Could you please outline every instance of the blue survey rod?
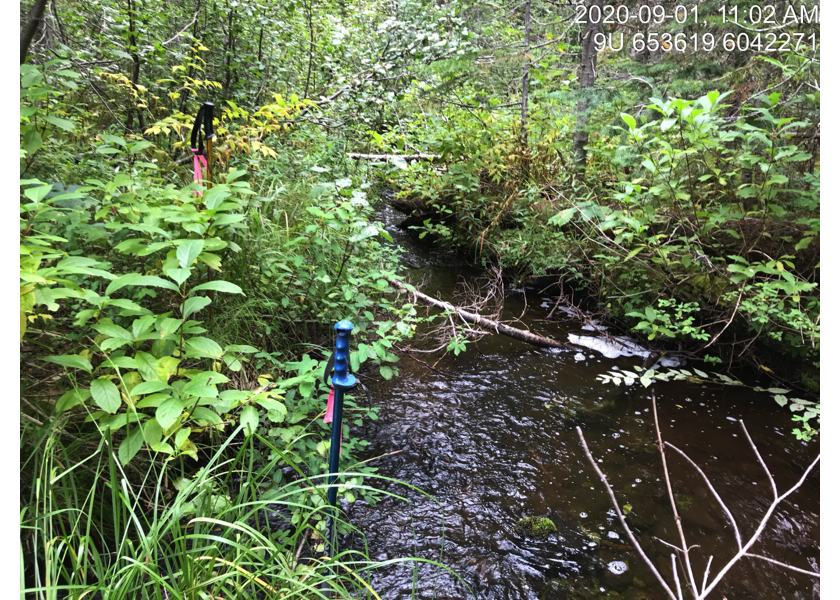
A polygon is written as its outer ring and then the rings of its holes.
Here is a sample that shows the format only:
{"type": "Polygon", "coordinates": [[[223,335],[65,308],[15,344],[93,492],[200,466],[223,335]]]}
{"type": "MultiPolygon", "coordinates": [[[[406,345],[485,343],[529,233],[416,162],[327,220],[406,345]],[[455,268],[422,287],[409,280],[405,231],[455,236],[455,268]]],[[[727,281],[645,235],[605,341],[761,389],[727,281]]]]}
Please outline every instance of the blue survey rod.
{"type": "MultiPolygon", "coordinates": [[[[332,487],[337,478],[339,469],[339,460],[342,432],[342,419],[344,395],[345,390],[352,388],[356,382],[355,377],[348,372],[349,356],[350,334],[355,325],[345,319],[336,323],[335,328],[337,335],[335,350],[334,374],[332,378],[332,386],[335,390],[334,397],[329,464],[328,485],[332,487]]],[[[331,557],[336,541],[336,534],[335,521],[337,517],[337,486],[328,488],[327,497],[332,512],[327,524],[327,552],[331,557]]]]}

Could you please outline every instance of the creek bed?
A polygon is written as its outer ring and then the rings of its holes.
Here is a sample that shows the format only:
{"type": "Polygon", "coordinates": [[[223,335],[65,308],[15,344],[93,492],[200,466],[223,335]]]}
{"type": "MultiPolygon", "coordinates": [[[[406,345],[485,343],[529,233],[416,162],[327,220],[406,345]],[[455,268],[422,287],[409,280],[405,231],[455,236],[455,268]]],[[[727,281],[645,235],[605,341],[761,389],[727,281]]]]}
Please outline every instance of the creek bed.
{"type": "MultiPolygon", "coordinates": [[[[653,537],[678,545],[655,438],[650,396],[655,389],[663,438],[678,446],[702,467],[735,516],[743,537],[748,540],[772,498],[769,483],[737,422],[742,418],[777,482],[780,493],[795,483],[819,451],[819,444],[795,441],[789,412],[776,406],[770,396],[743,388],[675,382],[654,384],[651,388],[603,385],[595,377],[616,367],[631,370],[642,361],[637,357],[607,358],[593,350],[569,351],[540,349],[494,334],[468,346],[467,352],[441,359],[434,371],[408,358],[400,360],[400,377],[371,386],[375,404],[381,407],[380,420],[356,432],[372,442],[362,459],[400,451],[376,462],[380,475],[410,484],[435,498],[386,480],[375,485],[406,497],[408,501],[387,497],[371,507],[360,500],[348,508],[351,521],[365,534],[371,557],[380,560],[417,556],[444,564],[454,572],[430,564],[406,563],[381,568],[372,575],[373,585],[385,598],[470,598],[503,599],[605,598],[654,599],[667,597],[633,549],[599,480],[585,456],[575,429],[579,425],[643,546],[663,573],[670,573],[670,550],[653,537]],[[539,539],[516,531],[517,522],[533,515],[552,520],[557,531],[539,539]]],[[[711,553],[713,573],[735,553],[734,537],[721,510],[694,469],[672,452],[668,452],[669,468],[688,543],[701,546],[692,551],[698,578],[711,553]]],[[[819,466],[800,489],[779,508],[753,551],[805,569],[819,568],[819,466]]],[[[761,561],[746,559],[737,564],[711,597],[808,599],[820,597],[816,580],[761,561]]],[[[476,273],[445,252],[425,250],[392,226],[398,216],[386,209],[379,213],[406,252],[412,281],[426,277],[425,292],[451,294],[456,278],[476,273]]],[[[560,313],[547,323],[544,297],[527,289],[529,308],[522,321],[533,332],[564,340],[571,334],[593,335],[560,313]]],[[[514,318],[523,312],[523,292],[507,296],[503,318],[514,318]]],[[[361,548],[359,536],[344,542],[361,548]]]]}

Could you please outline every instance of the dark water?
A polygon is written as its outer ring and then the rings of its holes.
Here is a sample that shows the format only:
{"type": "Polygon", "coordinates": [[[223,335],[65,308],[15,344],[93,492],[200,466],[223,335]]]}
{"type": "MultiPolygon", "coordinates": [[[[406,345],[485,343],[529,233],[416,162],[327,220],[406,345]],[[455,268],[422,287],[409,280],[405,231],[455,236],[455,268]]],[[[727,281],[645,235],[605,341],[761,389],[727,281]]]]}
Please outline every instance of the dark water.
{"type": "MultiPolygon", "coordinates": [[[[375,462],[380,474],[406,482],[435,498],[388,481],[379,486],[408,498],[408,502],[387,497],[372,507],[360,501],[348,508],[352,522],[364,533],[372,557],[383,560],[415,556],[443,563],[451,572],[433,565],[408,563],[381,568],[372,576],[373,586],[385,598],[561,599],[566,598],[667,598],[633,549],[606,492],[586,458],[575,428],[580,427],[600,468],[606,473],[620,505],[629,505],[628,522],[650,557],[672,583],[669,548],[653,538],[679,545],[655,440],[651,396],[655,389],[663,438],[681,448],[703,469],[734,515],[743,539],[750,539],[772,498],[770,484],[737,421],[742,418],[782,492],[795,483],[819,451],[818,443],[805,444],[792,438],[790,414],[776,406],[771,397],[748,389],[677,382],[656,384],[651,388],[604,385],[595,378],[615,366],[630,370],[641,358],[608,359],[593,351],[583,351],[584,361],[573,352],[538,349],[502,336],[486,336],[458,357],[447,356],[432,370],[406,357],[400,361],[400,377],[371,388],[382,419],[362,433],[372,443],[363,459],[400,451],[375,462]],[[558,530],[543,540],[525,536],[514,530],[519,519],[531,516],[548,517],[558,530]]],[[[689,546],[699,584],[709,556],[713,556],[711,579],[736,551],[733,533],[721,509],[694,469],[674,452],[668,452],[669,470],[689,546]]],[[[787,502],[782,504],[752,551],[806,569],[819,568],[819,467],[787,502]]],[[[818,581],[759,560],[743,559],[709,597],[718,599],[819,598],[818,581]]],[[[423,291],[451,295],[458,274],[475,275],[446,253],[425,251],[400,235],[412,279],[428,278],[423,291]]],[[[583,333],[579,324],[558,313],[547,323],[545,299],[531,290],[523,323],[535,332],[565,340],[567,333],[583,333]]],[[[523,293],[512,293],[506,298],[504,318],[517,317],[523,310],[523,293]]],[[[386,210],[381,217],[392,222],[397,217],[386,210]]]]}

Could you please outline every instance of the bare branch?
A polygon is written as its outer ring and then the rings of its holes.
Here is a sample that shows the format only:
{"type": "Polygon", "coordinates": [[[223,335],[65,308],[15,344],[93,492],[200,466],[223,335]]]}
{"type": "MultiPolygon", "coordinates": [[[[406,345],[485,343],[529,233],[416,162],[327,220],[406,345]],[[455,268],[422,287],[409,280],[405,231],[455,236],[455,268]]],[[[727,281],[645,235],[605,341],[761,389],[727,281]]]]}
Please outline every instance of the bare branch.
{"type": "Polygon", "coordinates": [[[688,547],[682,526],[681,519],[678,512],[674,495],[670,480],[664,446],[661,435],[661,430],[659,424],[655,393],[653,393],[652,399],[654,419],[657,437],[657,446],[660,452],[666,484],[675,522],[678,530],[682,546],[682,551],[690,583],[695,597],[699,595],[691,566],[688,547]]]}
{"type": "MultiPolygon", "coordinates": [[[[738,560],[747,555],[747,552],[758,539],[765,529],[770,518],[778,505],[801,486],[806,478],[820,460],[820,455],[818,455],[805,471],[799,481],[784,494],[776,498],[770,505],[752,537],[746,542],[744,546],[724,567],[698,598],[700,600],[707,597],[715,587],[738,560]]],[[[765,463],[760,459],[762,464],[765,463]]]]}
{"type": "Polygon", "coordinates": [[[778,500],[778,493],[775,481],[767,466],[751,438],[747,430],[743,420],[739,420],[746,437],[758,460],[770,480],[774,500],[778,500]]]}
{"type": "Polygon", "coordinates": [[[672,569],[678,596],[678,600],[683,600],[683,596],[677,570],[676,555],[673,554],[671,555],[672,569]]]}
{"type": "Polygon", "coordinates": [[[820,573],[799,568],[768,557],[763,556],[750,553],[746,553],[745,556],[751,558],[760,559],[790,570],[817,578],[821,577],[820,573]]]}
{"type": "Polygon", "coordinates": [[[708,577],[710,572],[712,560],[713,560],[713,556],[710,556],[707,565],[705,572],[704,571],[704,576],[702,584],[701,589],[705,590],[707,585],[708,577]]]}
{"type": "Polygon", "coordinates": [[[623,512],[616,499],[611,487],[606,478],[597,465],[589,449],[582,432],[579,426],[576,428],[588,460],[598,475],[606,490],[612,502],[614,508],[625,531],[632,544],[643,560],[657,579],[671,600],[677,600],[675,595],[641,547],[626,521],[623,512]]]}
{"type": "Polygon", "coordinates": [[[742,547],[742,541],[740,533],[733,515],[725,504],[720,496],[701,468],[681,450],[669,442],[664,443],[685,458],[698,472],[705,482],[707,486],[722,508],[733,528],[739,550],[742,547]]]}
{"type": "Polygon", "coordinates": [[[195,22],[200,11],[196,11],[191,21],[183,28],[171,38],[160,45],[166,46],[177,38],[188,28],[195,22]]]}

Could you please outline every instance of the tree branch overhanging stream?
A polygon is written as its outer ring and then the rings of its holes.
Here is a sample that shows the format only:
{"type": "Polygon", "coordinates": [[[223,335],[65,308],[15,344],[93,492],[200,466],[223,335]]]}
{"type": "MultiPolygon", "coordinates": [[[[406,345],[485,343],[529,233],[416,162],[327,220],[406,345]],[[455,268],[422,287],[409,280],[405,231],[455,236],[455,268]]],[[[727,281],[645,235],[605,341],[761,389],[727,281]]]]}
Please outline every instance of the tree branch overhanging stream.
{"type": "Polygon", "coordinates": [[[435,307],[458,314],[464,320],[474,324],[489,332],[498,333],[540,347],[557,348],[571,350],[573,346],[567,343],[561,342],[523,330],[515,328],[505,324],[459,308],[450,303],[432,297],[417,291],[414,287],[394,279],[388,279],[391,284],[412,294],[415,298],[435,307]]]}

